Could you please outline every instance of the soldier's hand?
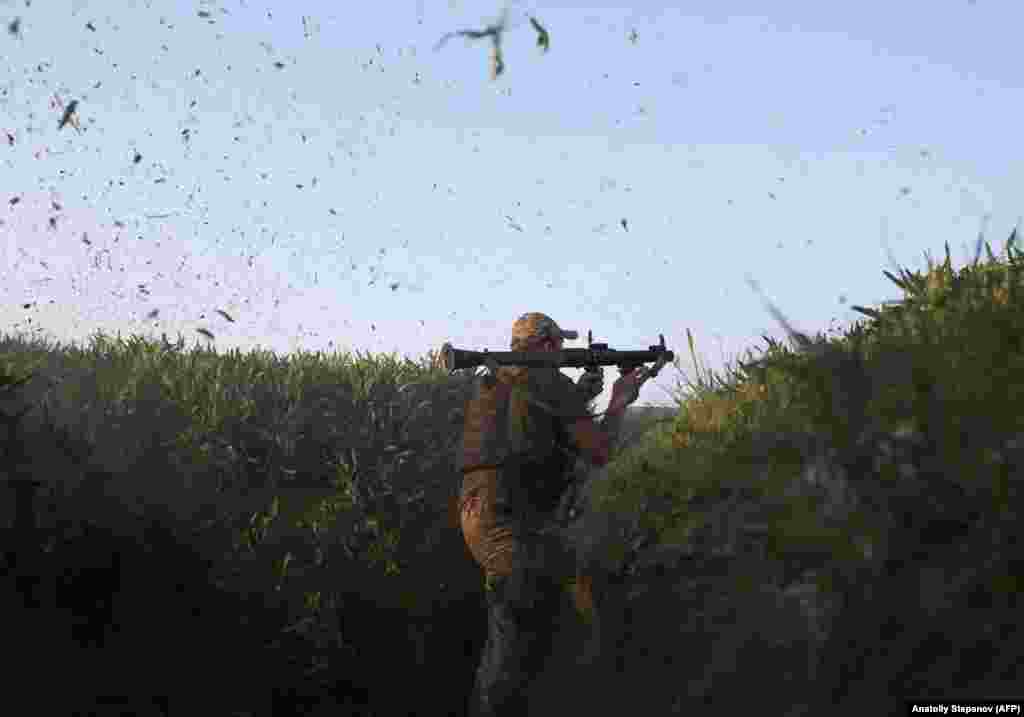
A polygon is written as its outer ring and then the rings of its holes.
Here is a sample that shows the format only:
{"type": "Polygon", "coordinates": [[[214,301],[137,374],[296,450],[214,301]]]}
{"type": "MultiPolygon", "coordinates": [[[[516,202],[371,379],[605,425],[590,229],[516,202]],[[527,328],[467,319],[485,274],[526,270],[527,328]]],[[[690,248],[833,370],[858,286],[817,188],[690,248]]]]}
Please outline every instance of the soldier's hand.
{"type": "Polygon", "coordinates": [[[623,410],[638,399],[640,388],[649,377],[649,372],[644,368],[639,367],[624,373],[613,383],[612,398],[606,411],[614,413],[623,410]]]}

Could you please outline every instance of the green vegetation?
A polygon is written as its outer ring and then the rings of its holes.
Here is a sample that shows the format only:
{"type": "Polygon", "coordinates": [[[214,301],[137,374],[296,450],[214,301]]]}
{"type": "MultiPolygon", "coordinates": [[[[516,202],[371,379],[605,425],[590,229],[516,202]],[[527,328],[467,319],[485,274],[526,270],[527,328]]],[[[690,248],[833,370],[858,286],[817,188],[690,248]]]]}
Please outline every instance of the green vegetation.
{"type": "MultiPolygon", "coordinates": [[[[1018,445],[1024,315],[1018,289],[1019,254],[953,271],[947,245],[945,263],[920,273],[887,274],[905,293],[903,301],[876,309],[854,307],[867,317],[838,337],[794,338],[794,351],[771,339],[763,357],[741,361],[726,379],[701,375],[692,335],[687,337],[699,379],[677,395],[678,414],[619,455],[595,489],[595,511],[619,517],[624,529],[607,550],[619,570],[609,578],[605,598],[607,684],[629,685],[629,709],[648,714],[739,705],[754,694],[766,713],[795,715],[827,704],[843,713],[892,703],[892,696],[1009,693],[1021,655],[1006,631],[1016,626],[1019,565],[1018,445]]],[[[259,622],[267,677],[248,682],[269,685],[299,673],[325,694],[345,680],[376,683],[371,667],[389,671],[403,663],[450,681],[453,669],[471,676],[476,656],[460,642],[482,640],[482,587],[449,512],[457,481],[451,462],[472,373],[446,375],[433,352],[418,363],[387,356],[242,354],[97,336],[89,349],[31,344],[12,337],[2,340],[4,413],[13,427],[4,464],[9,472],[42,480],[38,533],[56,546],[84,522],[109,526],[117,535],[148,536],[140,525],[159,525],[207,567],[189,575],[223,595],[246,596],[274,613],[259,622]]],[[[376,699],[382,715],[401,708],[384,686],[376,699]]],[[[300,703],[291,684],[276,699],[300,703]]]]}
{"type": "MultiPolygon", "coordinates": [[[[766,712],[782,714],[801,703],[881,710],[891,696],[1010,694],[1021,656],[1004,638],[1013,629],[1020,570],[1020,496],[1018,482],[1023,322],[1016,235],[1008,242],[1006,263],[992,256],[954,273],[946,245],[946,261],[924,273],[885,274],[906,293],[901,302],[878,309],[853,307],[867,317],[838,337],[794,337],[795,352],[766,337],[770,349],[758,360],[742,361],[725,381],[710,374],[687,387],[674,425],[660,427],[612,466],[595,499],[601,509],[630,517],[659,544],[679,546],[684,560],[673,576],[660,575],[661,602],[638,603],[634,615],[657,615],[646,631],[633,626],[636,641],[689,646],[673,665],[693,664],[692,679],[705,674],[705,683],[680,696],[698,703],[709,695],[716,707],[755,687],[766,712]],[[802,671],[780,657],[784,644],[801,642],[788,617],[790,597],[810,595],[799,610],[808,629],[825,619],[825,635],[804,628],[810,661],[802,671]],[[709,578],[712,592],[689,608],[728,627],[707,628],[707,648],[688,617],[679,587],[709,578]],[[665,630],[665,596],[674,597],[679,633],[665,630]],[[750,636],[764,635],[773,624],[787,626],[762,648],[750,636]],[[700,565],[712,555],[721,578],[700,565]]],[[[638,691],[651,697],[650,710],[661,712],[680,694],[653,654],[635,669],[652,677],[638,691]]]]}

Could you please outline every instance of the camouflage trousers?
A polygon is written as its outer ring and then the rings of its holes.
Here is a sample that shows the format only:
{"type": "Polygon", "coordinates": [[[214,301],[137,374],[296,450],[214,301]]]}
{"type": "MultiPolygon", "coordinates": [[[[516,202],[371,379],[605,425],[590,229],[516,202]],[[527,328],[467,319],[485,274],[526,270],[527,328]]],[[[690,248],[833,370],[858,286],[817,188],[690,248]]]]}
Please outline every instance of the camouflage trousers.
{"type": "Polygon", "coordinates": [[[527,716],[527,690],[544,668],[546,660],[552,653],[566,582],[564,577],[554,574],[543,566],[541,551],[559,547],[539,536],[531,536],[518,544],[522,553],[531,553],[521,561],[517,560],[512,572],[506,575],[489,575],[485,583],[488,612],[488,634],[479,665],[469,714],[473,717],[503,717],[507,715],[527,716]]]}
{"type": "Polygon", "coordinates": [[[564,600],[571,594],[577,616],[588,624],[596,615],[590,577],[581,574],[574,548],[566,542],[558,529],[544,514],[512,509],[496,471],[479,471],[466,477],[458,502],[457,514],[467,546],[484,573],[488,614],[488,635],[479,666],[469,714],[478,717],[526,714],[525,700],[528,687],[541,672],[552,651],[564,600]]]}

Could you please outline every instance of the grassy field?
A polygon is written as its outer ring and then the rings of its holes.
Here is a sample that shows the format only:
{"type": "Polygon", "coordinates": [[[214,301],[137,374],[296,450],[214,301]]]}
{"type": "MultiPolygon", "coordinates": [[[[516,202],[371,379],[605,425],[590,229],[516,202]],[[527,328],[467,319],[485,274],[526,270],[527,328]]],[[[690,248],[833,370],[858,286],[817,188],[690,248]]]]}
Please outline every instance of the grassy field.
{"type": "MultiPolygon", "coordinates": [[[[1020,342],[1024,323],[1015,254],[954,270],[947,259],[922,274],[888,275],[906,294],[899,304],[857,308],[866,318],[839,336],[790,337],[793,349],[772,339],[760,358],[750,354],[723,377],[701,372],[692,337],[689,346],[698,379],[679,386],[678,408],[641,415],[662,421],[644,432],[631,425],[621,452],[587,488],[588,509],[575,528],[604,567],[601,659],[581,672],[570,653],[579,636],[565,639],[535,697],[537,715],[558,711],[571,681],[574,706],[595,700],[648,714],[731,712],[755,702],[770,714],[892,712],[895,696],[1003,694],[1017,684],[1020,569],[1020,342]]],[[[4,462],[9,479],[33,478],[41,483],[34,508],[44,577],[38,581],[44,606],[112,584],[118,598],[104,618],[122,630],[96,629],[106,654],[130,655],[136,641],[192,639],[216,644],[221,672],[197,672],[196,680],[239,713],[290,714],[317,700],[335,715],[368,701],[382,714],[458,714],[483,635],[480,581],[449,511],[456,484],[451,462],[472,372],[447,375],[433,352],[417,362],[391,356],[226,354],[174,344],[97,337],[88,349],[47,346],[9,337],[0,342],[6,389],[2,406],[10,427],[4,462]],[[411,669],[428,684],[450,685],[436,701],[389,688],[388,674],[411,669]],[[67,588],[62,560],[87,577],[67,588]],[[155,614],[173,615],[181,631],[170,631],[155,614]],[[184,613],[184,594],[194,595],[193,613],[184,613]],[[213,618],[196,627],[204,605],[213,618]]],[[[182,682],[152,675],[148,690],[191,704],[182,682]]],[[[47,631],[56,654],[63,629],[38,619],[29,623],[47,631]]],[[[13,526],[14,506],[7,500],[5,521],[13,526]]]]}

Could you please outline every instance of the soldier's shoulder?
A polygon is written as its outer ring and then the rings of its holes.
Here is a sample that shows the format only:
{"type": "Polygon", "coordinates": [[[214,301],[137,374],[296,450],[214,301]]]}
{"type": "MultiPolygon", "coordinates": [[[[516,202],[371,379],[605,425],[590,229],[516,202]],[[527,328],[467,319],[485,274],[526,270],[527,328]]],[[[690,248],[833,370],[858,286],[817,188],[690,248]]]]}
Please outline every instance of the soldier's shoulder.
{"type": "Polygon", "coordinates": [[[575,387],[574,381],[559,370],[556,369],[551,371],[538,371],[531,377],[534,387],[539,390],[560,393],[575,387]]]}

